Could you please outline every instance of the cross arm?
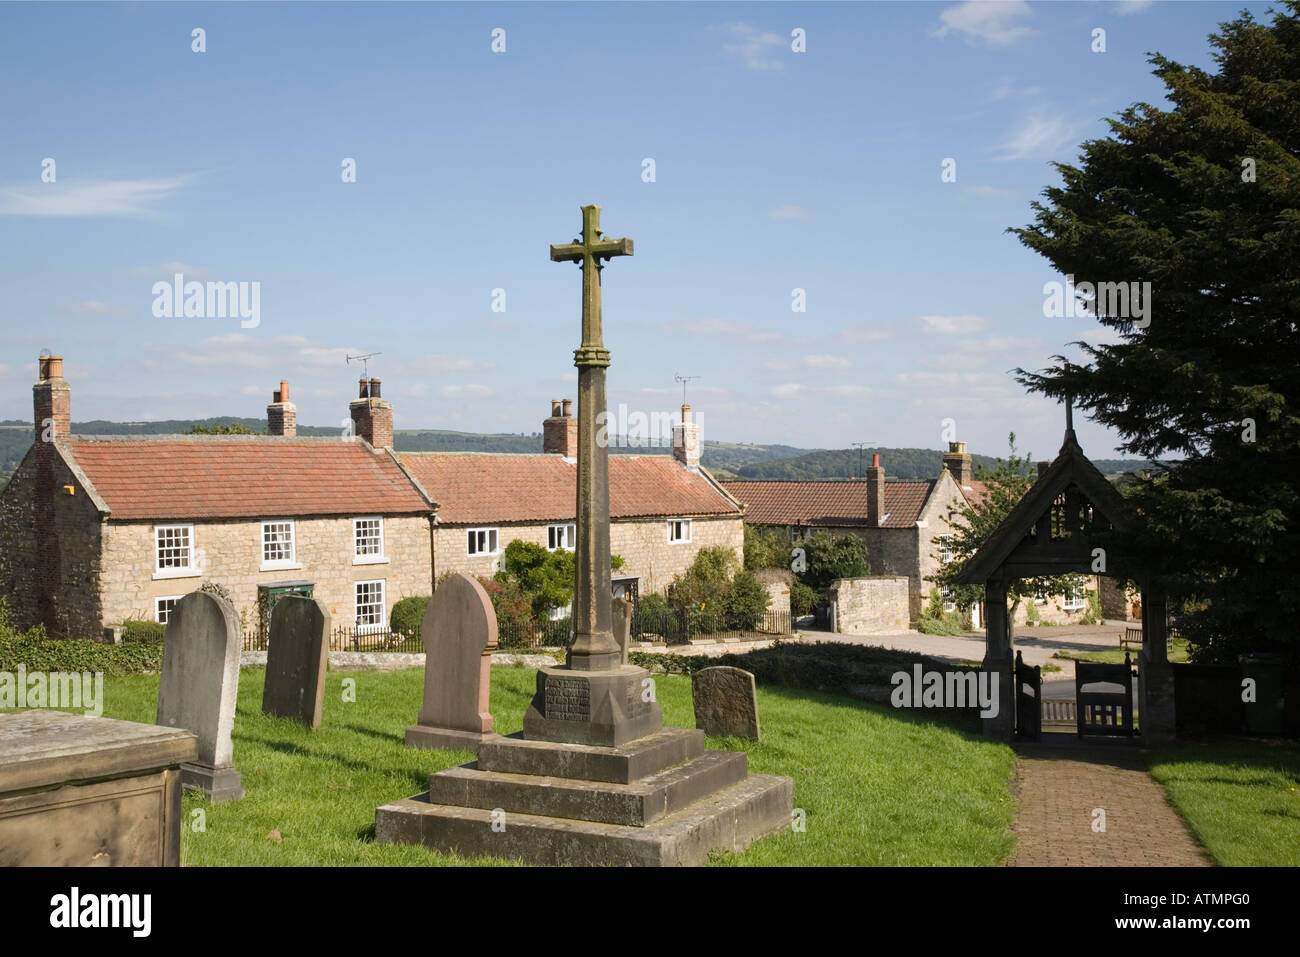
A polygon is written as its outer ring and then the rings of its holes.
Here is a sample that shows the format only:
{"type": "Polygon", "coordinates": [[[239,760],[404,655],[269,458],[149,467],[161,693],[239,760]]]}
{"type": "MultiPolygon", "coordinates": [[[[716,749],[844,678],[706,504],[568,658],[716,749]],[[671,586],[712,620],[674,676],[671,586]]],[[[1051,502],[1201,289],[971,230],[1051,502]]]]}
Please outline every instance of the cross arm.
{"type": "Polygon", "coordinates": [[[610,240],[600,240],[588,246],[582,243],[550,245],[550,261],[580,261],[589,253],[597,257],[629,256],[634,254],[633,240],[626,238],[610,240]]]}

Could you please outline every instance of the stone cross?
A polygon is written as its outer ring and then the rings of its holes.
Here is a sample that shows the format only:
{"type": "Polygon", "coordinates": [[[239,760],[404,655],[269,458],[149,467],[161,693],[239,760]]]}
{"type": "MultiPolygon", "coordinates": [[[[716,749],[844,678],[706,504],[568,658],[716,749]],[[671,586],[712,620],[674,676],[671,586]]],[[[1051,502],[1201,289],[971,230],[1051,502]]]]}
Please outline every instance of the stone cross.
{"type": "Polygon", "coordinates": [[[621,667],[621,654],[613,635],[610,613],[610,548],[608,448],[595,437],[606,410],[606,371],[611,359],[603,343],[601,308],[601,261],[634,253],[631,239],[606,239],[600,229],[600,206],[581,206],[583,217],[582,235],[572,243],[550,246],[551,261],[577,261],[583,270],[582,315],[582,343],[574,353],[578,376],[579,410],[578,416],[576,584],[574,602],[575,639],[567,657],[568,668],[578,671],[602,671],[621,667]]]}

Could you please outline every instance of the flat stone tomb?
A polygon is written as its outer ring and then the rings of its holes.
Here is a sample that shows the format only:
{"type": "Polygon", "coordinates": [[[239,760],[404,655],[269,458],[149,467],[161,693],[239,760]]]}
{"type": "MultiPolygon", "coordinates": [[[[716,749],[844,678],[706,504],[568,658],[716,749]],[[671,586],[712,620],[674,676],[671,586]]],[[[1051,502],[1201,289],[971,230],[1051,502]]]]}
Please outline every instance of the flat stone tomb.
{"type": "Polygon", "coordinates": [[[706,751],[703,731],[665,728],[617,747],[529,740],[513,736],[480,745],[478,762],[431,774],[427,792],[376,809],[377,842],[419,843],[443,852],[521,860],[540,865],[700,865],[713,850],[740,850],[759,838],[791,826],[793,786],[791,778],[749,774],[745,752],[706,751]]]}

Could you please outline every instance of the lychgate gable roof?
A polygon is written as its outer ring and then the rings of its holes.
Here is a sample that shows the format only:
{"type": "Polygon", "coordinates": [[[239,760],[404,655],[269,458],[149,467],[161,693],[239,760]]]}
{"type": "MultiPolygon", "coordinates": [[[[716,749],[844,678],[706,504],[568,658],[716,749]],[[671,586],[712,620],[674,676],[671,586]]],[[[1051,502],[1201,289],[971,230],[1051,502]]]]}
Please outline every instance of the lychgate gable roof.
{"type": "MultiPolygon", "coordinates": [[[[960,584],[982,584],[994,577],[1021,578],[1091,570],[1096,536],[1112,531],[1123,532],[1132,521],[1127,502],[1082,452],[1071,429],[1058,455],[969,562],[956,581],[960,584]]],[[[1119,556],[1107,555],[1107,570],[1113,570],[1119,556]]]]}

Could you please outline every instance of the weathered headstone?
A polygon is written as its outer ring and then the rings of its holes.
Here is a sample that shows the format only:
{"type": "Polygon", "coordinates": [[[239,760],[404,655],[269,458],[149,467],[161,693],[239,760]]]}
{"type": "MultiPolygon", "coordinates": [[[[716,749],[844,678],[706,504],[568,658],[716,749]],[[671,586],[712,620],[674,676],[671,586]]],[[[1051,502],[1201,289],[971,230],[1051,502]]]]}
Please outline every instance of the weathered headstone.
{"type": "Polygon", "coordinates": [[[612,623],[614,638],[621,651],[621,665],[628,665],[632,622],[632,618],[634,607],[633,602],[624,596],[620,596],[612,599],[612,623]]]}
{"type": "Polygon", "coordinates": [[[713,736],[732,736],[759,740],[760,732],[756,698],[755,681],[753,674],[742,669],[724,666],[716,666],[699,670],[692,675],[692,693],[696,727],[713,736]]]}
{"type": "Polygon", "coordinates": [[[489,702],[491,656],[497,646],[497,619],[488,594],[476,580],[462,572],[439,584],[426,610],[421,631],[426,658],[423,706],[416,724],[406,730],[406,747],[476,750],[482,742],[496,739],[489,702]]]}
{"type": "Polygon", "coordinates": [[[165,631],[163,663],[156,724],[192,731],[198,739],[195,763],[182,764],[181,785],[202,790],[214,802],[241,799],[244,795],[240,775],[233,765],[232,731],[236,705],[242,637],[238,613],[229,601],[199,590],[183,597],[172,609],[165,631]]]}
{"type": "Polygon", "coordinates": [[[320,600],[303,596],[287,595],[277,601],[271,616],[262,712],[299,721],[313,729],[319,728],[321,723],[331,621],[328,608],[320,600]]]}

